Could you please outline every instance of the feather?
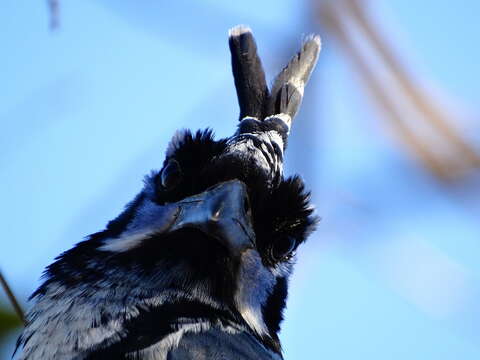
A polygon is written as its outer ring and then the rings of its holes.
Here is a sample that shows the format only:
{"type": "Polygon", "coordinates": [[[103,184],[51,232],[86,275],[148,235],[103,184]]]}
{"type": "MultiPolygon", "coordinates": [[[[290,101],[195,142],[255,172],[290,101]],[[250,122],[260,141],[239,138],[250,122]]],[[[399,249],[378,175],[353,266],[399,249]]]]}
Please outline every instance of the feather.
{"type": "Polygon", "coordinates": [[[240,109],[240,120],[247,116],[259,118],[263,117],[264,112],[268,97],[268,88],[266,83],[265,76],[261,61],[257,53],[257,47],[250,28],[240,25],[233,28],[229,31],[229,44],[231,55],[232,68],[240,109]]]}
{"type": "Polygon", "coordinates": [[[288,114],[292,120],[294,118],[300,106],[303,96],[305,86],[316,64],[321,45],[320,36],[310,36],[304,43],[301,50],[292,58],[288,64],[277,76],[273,84],[267,112],[269,115],[282,114],[288,114]]]}

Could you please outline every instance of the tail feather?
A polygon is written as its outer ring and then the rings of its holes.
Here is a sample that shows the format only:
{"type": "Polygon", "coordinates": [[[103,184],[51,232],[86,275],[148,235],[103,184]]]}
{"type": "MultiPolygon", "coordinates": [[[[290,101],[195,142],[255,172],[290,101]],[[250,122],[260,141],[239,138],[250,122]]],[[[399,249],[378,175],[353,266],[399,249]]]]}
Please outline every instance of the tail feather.
{"type": "Polygon", "coordinates": [[[269,93],[262,64],[257,52],[257,47],[250,28],[240,25],[233,28],[229,31],[229,45],[231,53],[232,68],[240,109],[240,120],[247,116],[259,118],[263,118],[268,103],[269,93]]]}
{"type": "Polygon", "coordinates": [[[279,73],[274,82],[272,88],[269,102],[267,112],[270,115],[278,114],[282,113],[287,114],[293,119],[299,109],[303,96],[304,88],[316,64],[321,45],[319,36],[310,36],[304,43],[301,50],[293,57],[285,68],[279,73]]]}

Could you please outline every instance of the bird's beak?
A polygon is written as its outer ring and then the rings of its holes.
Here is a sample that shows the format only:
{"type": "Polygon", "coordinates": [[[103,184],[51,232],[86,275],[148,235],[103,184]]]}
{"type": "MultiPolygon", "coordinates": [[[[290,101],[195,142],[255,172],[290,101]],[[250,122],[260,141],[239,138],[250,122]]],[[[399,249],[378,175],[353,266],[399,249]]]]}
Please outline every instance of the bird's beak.
{"type": "Polygon", "coordinates": [[[174,204],[180,209],[176,218],[169,231],[174,231],[186,228],[195,228],[216,239],[228,249],[232,256],[237,257],[247,249],[254,248],[255,244],[255,235],[253,230],[248,196],[245,184],[238,180],[231,180],[219,184],[199,194],[184,199],[174,204]]]}

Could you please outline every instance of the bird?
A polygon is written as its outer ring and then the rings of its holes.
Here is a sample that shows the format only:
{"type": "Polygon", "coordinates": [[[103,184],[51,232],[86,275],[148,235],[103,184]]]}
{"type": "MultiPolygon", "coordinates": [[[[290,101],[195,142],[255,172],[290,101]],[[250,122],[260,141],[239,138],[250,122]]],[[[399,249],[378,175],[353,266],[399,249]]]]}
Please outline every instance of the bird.
{"type": "Polygon", "coordinates": [[[102,230],[89,236],[58,256],[44,271],[42,283],[30,297],[31,305],[26,317],[26,326],[18,339],[14,357],[20,360],[74,359],[79,360],[112,359],[164,360],[193,359],[283,359],[279,333],[287,298],[289,278],[296,260],[296,250],[315,229],[318,218],[300,175],[283,176],[284,153],[293,120],[301,105],[305,87],[316,64],[321,46],[319,35],[310,35],[304,39],[300,49],[274,79],[271,87],[267,86],[255,39],[249,26],[239,25],[228,31],[233,75],[240,111],[238,124],[233,136],[216,140],[212,130],[178,130],[168,144],[161,169],[147,175],[140,193],[102,230]]]}

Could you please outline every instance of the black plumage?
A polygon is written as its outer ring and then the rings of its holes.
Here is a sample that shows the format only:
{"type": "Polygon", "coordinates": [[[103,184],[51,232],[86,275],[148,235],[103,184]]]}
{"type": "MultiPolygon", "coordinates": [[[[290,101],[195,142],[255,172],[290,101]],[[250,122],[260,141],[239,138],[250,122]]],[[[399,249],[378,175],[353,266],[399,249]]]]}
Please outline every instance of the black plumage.
{"type": "Polygon", "coordinates": [[[247,27],[238,26],[230,30],[229,43],[231,54],[232,68],[240,110],[240,120],[246,117],[254,117],[262,119],[266,116],[266,111],[269,95],[269,90],[266,83],[265,76],[261,61],[257,53],[257,47],[252,34],[247,27]]]}
{"type": "Polygon", "coordinates": [[[32,294],[33,306],[27,316],[27,326],[18,341],[18,359],[41,359],[278,359],[282,357],[278,334],[288,291],[288,281],[297,247],[304,242],[315,226],[316,220],[309,202],[309,194],[298,176],[283,178],[283,155],[292,120],[300,105],[304,87],[317,59],[320,44],[318,37],[309,37],[300,51],[276,78],[270,95],[252,34],[247,27],[237,27],[229,32],[233,71],[240,105],[241,120],[235,134],[227,139],[215,140],[210,130],[196,132],[184,131],[175,134],[168,147],[162,169],[146,176],[144,188],[116,219],[112,220],[103,231],[94,234],[59,256],[45,271],[43,284],[32,294]]]}

